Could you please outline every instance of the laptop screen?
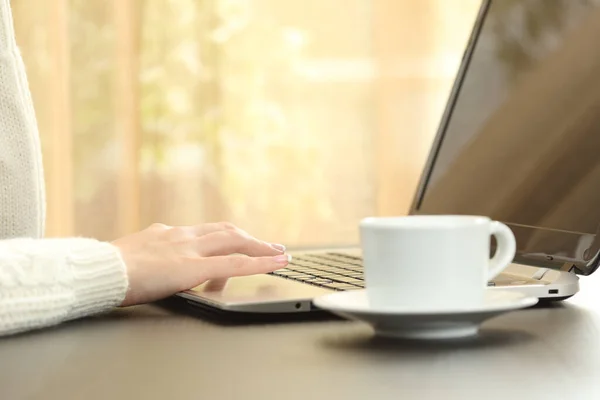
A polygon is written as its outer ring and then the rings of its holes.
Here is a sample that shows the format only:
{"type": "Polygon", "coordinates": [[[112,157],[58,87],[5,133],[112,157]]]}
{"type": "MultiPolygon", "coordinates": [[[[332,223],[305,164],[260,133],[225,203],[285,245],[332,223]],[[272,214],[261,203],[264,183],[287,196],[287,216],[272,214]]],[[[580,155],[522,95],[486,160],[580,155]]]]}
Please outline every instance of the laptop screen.
{"type": "Polygon", "coordinates": [[[510,225],[517,238],[519,262],[544,263],[553,268],[565,268],[564,263],[574,264],[581,273],[588,273],[600,249],[595,239],[600,230],[600,0],[493,0],[484,4],[444,117],[413,207],[417,214],[460,214],[485,215],[510,225]]]}

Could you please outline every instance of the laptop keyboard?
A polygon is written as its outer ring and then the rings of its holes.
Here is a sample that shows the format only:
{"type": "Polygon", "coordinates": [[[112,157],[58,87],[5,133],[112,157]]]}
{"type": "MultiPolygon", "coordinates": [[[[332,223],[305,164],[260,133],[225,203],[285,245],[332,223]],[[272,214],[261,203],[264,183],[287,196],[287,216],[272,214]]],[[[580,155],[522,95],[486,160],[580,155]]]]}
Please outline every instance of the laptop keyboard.
{"type": "MultiPolygon", "coordinates": [[[[317,253],[311,254],[294,255],[293,259],[287,267],[270,273],[272,275],[324,288],[341,291],[364,288],[364,280],[363,273],[362,258],[348,254],[338,253],[317,253]]],[[[498,277],[492,282],[488,282],[488,286],[501,286],[526,285],[540,284],[539,280],[508,277],[498,277]]]]}
{"type": "Polygon", "coordinates": [[[338,253],[320,253],[318,254],[311,254],[295,255],[289,265],[285,268],[269,273],[272,275],[321,287],[340,291],[364,288],[362,259],[359,257],[338,253]]]}

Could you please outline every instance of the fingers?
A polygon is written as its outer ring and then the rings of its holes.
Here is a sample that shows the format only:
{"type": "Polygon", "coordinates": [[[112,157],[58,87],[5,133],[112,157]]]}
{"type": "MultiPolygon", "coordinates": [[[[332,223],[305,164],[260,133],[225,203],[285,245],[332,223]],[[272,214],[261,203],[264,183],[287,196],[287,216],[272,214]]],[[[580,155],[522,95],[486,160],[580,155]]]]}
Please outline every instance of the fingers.
{"type": "Polygon", "coordinates": [[[275,256],[283,253],[284,249],[259,240],[242,232],[235,230],[216,231],[197,238],[196,239],[196,250],[200,256],[205,257],[227,255],[237,253],[252,256],[275,256]]]}
{"type": "Polygon", "coordinates": [[[224,223],[209,223],[193,226],[182,226],[170,227],[160,224],[153,224],[150,228],[161,230],[167,233],[169,238],[172,240],[181,240],[190,239],[219,231],[230,230],[229,225],[224,223]]]}
{"type": "Polygon", "coordinates": [[[247,233],[233,224],[228,222],[219,222],[217,223],[206,223],[188,227],[185,229],[187,229],[196,236],[201,236],[216,232],[223,231],[234,231],[244,235],[248,235],[247,233]]]}
{"type": "Polygon", "coordinates": [[[199,277],[198,281],[202,282],[207,280],[220,279],[232,277],[268,273],[284,267],[288,265],[291,258],[291,256],[284,254],[271,257],[250,257],[243,255],[218,256],[192,261],[190,266],[198,271],[199,277]]]}
{"type": "Polygon", "coordinates": [[[204,287],[204,291],[208,292],[221,291],[225,288],[228,282],[228,278],[223,278],[221,279],[217,279],[209,280],[204,287]]]}
{"type": "Polygon", "coordinates": [[[161,232],[165,232],[171,240],[182,241],[191,240],[220,232],[222,233],[218,237],[225,241],[227,236],[231,236],[231,244],[223,243],[219,244],[214,242],[217,236],[210,237],[211,242],[207,245],[200,246],[199,250],[206,246],[208,247],[208,251],[199,253],[204,256],[209,255],[224,255],[238,252],[249,255],[256,255],[261,256],[270,255],[274,255],[285,252],[285,245],[267,243],[259,240],[253,237],[246,232],[232,224],[227,222],[219,222],[217,223],[208,223],[192,226],[181,226],[171,227],[167,225],[156,223],[151,225],[149,229],[161,232]],[[228,252],[227,249],[232,247],[235,249],[228,252]],[[242,249],[242,251],[235,250],[236,247],[242,249]],[[241,240],[246,237],[247,241],[241,240]]]}
{"type": "Polygon", "coordinates": [[[217,223],[208,223],[197,225],[190,227],[190,230],[197,236],[201,236],[212,233],[220,231],[238,231],[243,232],[233,224],[226,222],[219,222],[217,223]]]}
{"type": "Polygon", "coordinates": [[[167,227],[170,232],[171,237],[179,239],[193,237],[199,237],[213,233],[222,231],[227,232],[236,232],[242,235],[250,236],[248,233],[228,222],[220,222],[216,223],[207,223],[190,226],[186,226],[168,227],[162,224],[153,224],[152,227],[167,227]]]}

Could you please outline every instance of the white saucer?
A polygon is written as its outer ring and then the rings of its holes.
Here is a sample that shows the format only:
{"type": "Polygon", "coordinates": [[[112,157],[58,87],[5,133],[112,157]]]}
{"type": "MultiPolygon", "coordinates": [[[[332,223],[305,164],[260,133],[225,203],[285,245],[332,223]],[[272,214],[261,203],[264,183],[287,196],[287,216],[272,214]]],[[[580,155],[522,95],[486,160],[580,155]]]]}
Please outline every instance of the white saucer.
{"type": "Polygon", "coordinates": [[[440,310],[417,310],[409,305],[401,308],[388,308],[376,309],[369,305],[366,290],[352,290],[325,295],[314,299],[314,305],[345,318],[362,321],[371,324],[378,335],[387,337],[417,339],[450,339],[467,337],[475,335],[479,332],[479,327],[485,320],[506,312],[535,305],[539,299],[535,297],[529,297],[521,293],[495,290],[486,290],[483,303],[469,307],[440,310]]]}

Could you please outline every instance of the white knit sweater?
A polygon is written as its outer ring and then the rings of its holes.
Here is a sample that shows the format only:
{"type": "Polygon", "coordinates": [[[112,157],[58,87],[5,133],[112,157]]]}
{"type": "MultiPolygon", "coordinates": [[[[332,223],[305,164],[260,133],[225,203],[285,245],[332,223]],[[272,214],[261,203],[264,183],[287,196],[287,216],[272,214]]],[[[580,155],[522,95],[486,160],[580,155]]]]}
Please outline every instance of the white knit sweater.
{"type": "Polygon", "coordinates": [[[9,0],[0,0],[0,336],[56,324],[60,322],[104,311],[120,304],[124,299],[128,284],[125,266],[116,247],[110,244],[86,238],[42,239],[44,227],[45,205],[42,161],[35,115],[23,63],[16,44],[9,0]]]}

